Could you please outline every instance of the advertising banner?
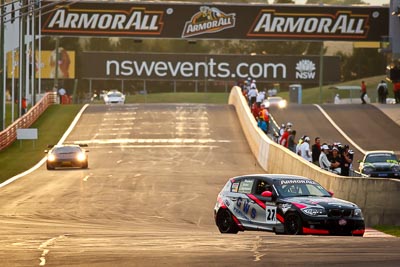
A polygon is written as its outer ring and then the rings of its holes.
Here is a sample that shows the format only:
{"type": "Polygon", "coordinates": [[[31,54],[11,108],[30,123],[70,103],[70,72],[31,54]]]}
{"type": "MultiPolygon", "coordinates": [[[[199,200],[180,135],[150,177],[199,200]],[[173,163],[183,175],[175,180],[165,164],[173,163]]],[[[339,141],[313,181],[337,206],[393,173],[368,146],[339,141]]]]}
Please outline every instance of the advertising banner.
{"type": "MultiPolygon", "coordinates": [[[[75,79],[75,51],[68,51],[60,46],[59,51],[58,62],[56,62],[56,55],[55,50],[51,51],[41,51],[41,63],[38,62],[38,53],[36,50],[35,57],[36,61],[35,68],[35,77],[38,78],[39,76],[39,70],[41,71],[40,76],[43,79],[51,79],[55,78],[56,74],[56,66],[57,68],[57,75],[59,79],[75,79]]],[[[19,78],[19,51],[11,51],[7,53],[7,78],[19,78]]]]}
{"type": "MultiPolygon", "coordinates": [[[[286,82],[315,83],[319,81],[319,66],[320,60],[319,56],[269,56],[224,55],[196,54],[131,53],[110,52],[86,52],[79,55],[80,77],[90,79],[130,79],[173,80],[222,80],[237,81],[245,79],[249,77],[267,82],[286,82]]],[[[324,57],[324,82],[336,82],[340,80],[340,57],[324,57]]]]}
{"type": "MultiPolygon", "coordinates": [[[[389,7],[365,6],[332,6],[310,5],[296,5],[224,4],[203,4],[167,2],[162,3],[138,2],[126,2],[122,3],[110,2],[86,2],[82,1],[66,2],[62,1],[58,6],[51,5],[51,9],[43,11],[43,22],[41,31],[43,35],[96,36],[115,36],[135,38],[210,39],[238,39],[261,40],[333,40],[356,41],[381,41],[383,36],[388,36],[389,14],[389,7]]],[[[42,6],[47,6],[45,1],[42,6]]]]}

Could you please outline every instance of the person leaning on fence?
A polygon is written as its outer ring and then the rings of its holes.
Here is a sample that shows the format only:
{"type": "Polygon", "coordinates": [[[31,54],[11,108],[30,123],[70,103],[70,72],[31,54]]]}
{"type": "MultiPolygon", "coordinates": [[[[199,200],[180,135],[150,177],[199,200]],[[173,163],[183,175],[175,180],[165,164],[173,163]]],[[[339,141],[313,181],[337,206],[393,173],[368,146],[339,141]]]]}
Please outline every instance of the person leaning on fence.
{"type": "Polygon", "coordinates": [[[307,136],[305,136],[303,142],[300,146],[300,156],[302,157],[306,160],[310,162],[312,162],[312,155],[310,145],[310,138],[307,136]]]}
{"type": "Polygon", "coordinates": [[[336,169],[340,166],[340,163],[332,163],[328,158],[329,151],[329,147],[327,144],[323,144],[321,147],[321,153],[319,159],[319,164],[322,169],[338,174],[340,174],[340,171],[336,169]]]}
{"type": "Polygon", "coordinates": [[[314,144],[312,146],[312,160],[314,164],[319,165],[319,157],[321,152],[320,137],[316,137],[314,140],[314,144]]]}
{"type": "Polygon", "coordinates": [[[296,131],[297,130],[292,130],[289,136],[288,141],[288,147],[292,152],[296,153],[296,147],[297,145],[295,141],[296,131]]]}
{"type": "Polygon", "coordinates": [[[341,150],[341,175],[344,176],[349,176],[350,172],[350,168],[353,160],[353,156],[350,154],[350,150],[348,145],[345,145],[341,150]]]}
{"type": "Polygon", "coordinates": [[[340,156],[338,147],[334,146],[332,149],[332,156],[331,160],[330,160],[332,164],[331,169],[332,172],[340,175],[341,173],[341,156],[340,156]]]}

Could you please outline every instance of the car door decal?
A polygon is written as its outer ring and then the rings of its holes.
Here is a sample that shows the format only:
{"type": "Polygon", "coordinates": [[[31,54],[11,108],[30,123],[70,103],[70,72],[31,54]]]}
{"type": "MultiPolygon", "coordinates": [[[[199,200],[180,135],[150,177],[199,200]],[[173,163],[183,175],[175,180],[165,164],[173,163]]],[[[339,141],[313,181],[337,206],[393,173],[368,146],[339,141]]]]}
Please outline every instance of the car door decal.
{"type": "Polygon", "coordinates": [[[269,224],[276,224],[277,220],[276,218],[277,214],[277,210],[276,206],[266,206],[266,222],[269,224]]]}

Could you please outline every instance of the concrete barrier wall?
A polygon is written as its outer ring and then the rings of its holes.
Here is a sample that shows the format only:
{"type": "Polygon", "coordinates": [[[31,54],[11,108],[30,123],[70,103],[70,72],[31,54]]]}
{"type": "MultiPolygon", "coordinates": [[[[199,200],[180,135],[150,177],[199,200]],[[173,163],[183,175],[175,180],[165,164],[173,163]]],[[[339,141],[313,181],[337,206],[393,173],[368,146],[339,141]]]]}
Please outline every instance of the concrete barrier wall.
{"type": "Polygon", "coordinates": [[[233,87],[230,94],[229,100],[229,104],[234,105],[244,133],[246,137],[252,152],[257,159],[261,167],[268,173],[281,173],[305,176],[316,181],[330,191],[334,192],[334,196],[340,198],[356,203],[363,211],[367,226],[380,225],[400,225],[400,180],[390,179],[367,178],[355,177],[342,177],[323,170],[313,164],[308,162],[299,156],[285,148],[277,144],[265,135],[258,127],[245,99],[242,95],[240,87],[233,87]]]}

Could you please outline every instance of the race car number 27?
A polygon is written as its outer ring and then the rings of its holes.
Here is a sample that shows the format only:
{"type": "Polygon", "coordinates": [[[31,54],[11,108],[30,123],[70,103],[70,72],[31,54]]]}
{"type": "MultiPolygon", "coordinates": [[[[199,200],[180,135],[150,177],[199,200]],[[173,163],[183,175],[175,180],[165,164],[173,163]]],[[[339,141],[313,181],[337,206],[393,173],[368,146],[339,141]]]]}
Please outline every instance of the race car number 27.
{"type": "Polygon", "coordinates": [[[271,224],[275,224],[276,222],[276,210],[277,208],[273,206],[267,206],[266,209],[266,222],[271,224]]]}

